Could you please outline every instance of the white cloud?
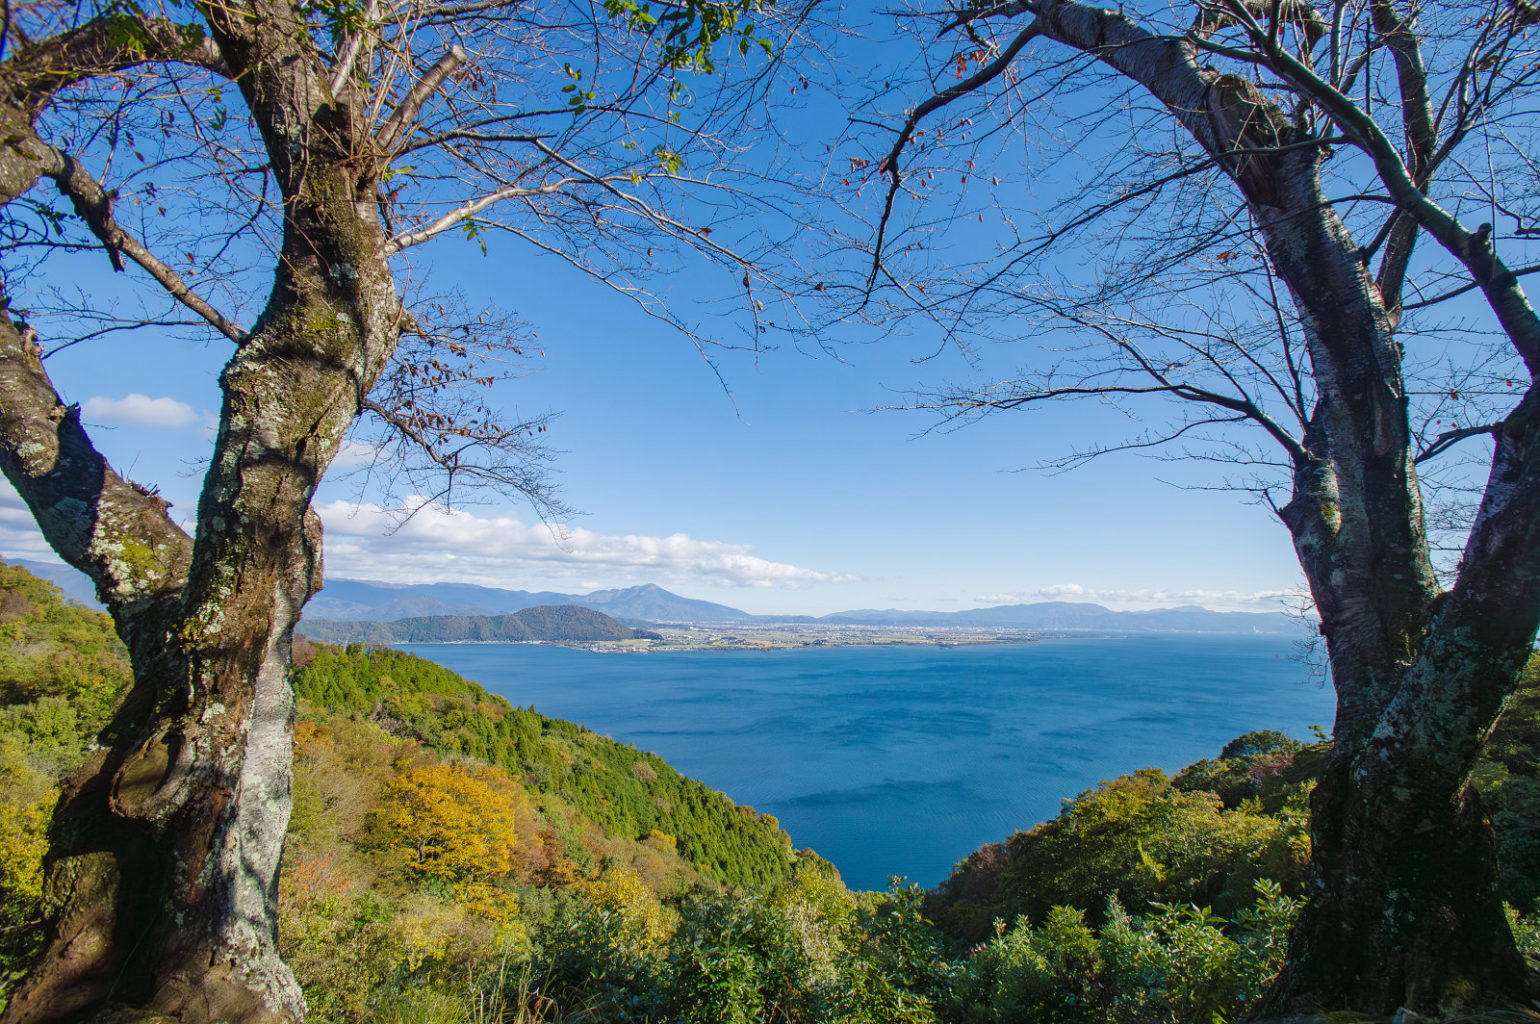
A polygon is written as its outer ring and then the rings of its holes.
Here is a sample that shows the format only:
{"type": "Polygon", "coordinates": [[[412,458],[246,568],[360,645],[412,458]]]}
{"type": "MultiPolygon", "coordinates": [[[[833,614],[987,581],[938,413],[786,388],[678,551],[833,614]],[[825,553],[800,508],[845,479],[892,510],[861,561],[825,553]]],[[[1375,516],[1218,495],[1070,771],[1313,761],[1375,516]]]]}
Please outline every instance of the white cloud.
{"type": "Polygon", "coordinates": [[[1072,583],[1061,583],[1029,591],[980,595],[974,599],[982,606],[1043,601],[1073,601],[1097,603],[1115,608],[1140,609],[1186,605],[1200,605],[1206,608],[1223,611],[1298,611],[1309,605],[1308,594],[1300,590],[1284,589],[1247,592],[1196,588],[1179,590],[1094,588],[1072,583]]]}
{"type": "Polygon", "coordinates": [[[512,515],[482,516],[429,503],[403,523],[400,511],[336,501],[317,507],[326,528],[326,564],[330,573],[399,582],[455,580],[503,586],[531,586],[530,577],[572,577],[589,590],[600,576],[633,581],[711,584],[719,586],[793,589],[817,584],[853,582],[856,577],[771,561],[755,556],[750,545],[696,539],[680,532],[666,537],[603,534],[580,528],[557,532],[542,524],[528,525],[512,515]]]}
{"type": "Polygon", "coordinates": [[[373,463],[380,451],[377,445],[347,437],[342,443],[336,456],[329,467],[336,470],[345,470],[355,468],[373,463]]]}
{"type": "Polygon", "coordinates": [[[57,557],[42,536],[30,512],[19,495],[4,477],[0,475],[0,552],[10,558],[23,558],[56,561],[57,557]]]}
{"type": "Polygon", "coordinates": [[[87,420],[111,424],[145,427],[159,429],[179,429],[205,421],[190,405],[168,397],[153,398],[137,393],[131,393],[120,400],[95,395],[83,402],[83,413],[87,420]]]}

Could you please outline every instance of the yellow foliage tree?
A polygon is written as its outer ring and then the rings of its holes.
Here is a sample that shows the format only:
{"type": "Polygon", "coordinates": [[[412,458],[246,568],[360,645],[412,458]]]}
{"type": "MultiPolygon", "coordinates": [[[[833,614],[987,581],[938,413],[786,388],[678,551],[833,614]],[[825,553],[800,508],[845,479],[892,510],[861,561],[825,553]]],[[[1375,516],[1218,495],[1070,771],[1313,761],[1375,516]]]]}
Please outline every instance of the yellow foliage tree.
{"type": "Polygon", "coordinates": [[[47,847],[46,833],[56,795],[44,777],[28,766],[19,744],[11,737],[3,735],[0,739],[0,922],[16,923],[8,918],[26,919],[35,912],[42,895],[42,859],[47,847]]]}
{"type": "Polygon", "coordinates": [[[398,773],[385,787],[377,820],[388,847],[405,852],[408,872],[419,878],[445,881],[466,908],[494,919],[507,920],[516,909],[515,896],[495,883],[511,874],[520,864],[517,821],[529,808],[526,794],[504,771],[489,767],[449,763],[413,766],[398,773]]]}
{"type": "Polygon", "coordinates": [[[629,867],[611,866],[599,877],[583,883],[579,891],[591,908],[610,919],[612,940],[636,950],[652,949],[667,941],[670,931],[662,905],[649,889],[638,872],[629,867]]]}

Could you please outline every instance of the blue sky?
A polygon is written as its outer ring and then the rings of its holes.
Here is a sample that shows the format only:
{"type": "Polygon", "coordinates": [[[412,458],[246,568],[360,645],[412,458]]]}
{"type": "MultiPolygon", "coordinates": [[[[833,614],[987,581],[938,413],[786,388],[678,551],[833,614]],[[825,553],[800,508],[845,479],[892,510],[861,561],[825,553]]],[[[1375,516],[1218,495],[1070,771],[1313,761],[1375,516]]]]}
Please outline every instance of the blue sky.
{"type": "MultiPolygon", "coordinates": [[[[1024,470],[1089,433],[1127,430],[1127,420],[1091,404],[999,417],[955,431],[923,433],[935,421],[928,412],[870,411],[902,400],[903,390],[959,368],[946,357],[916,366],[919,338],[840,349],[840,359],[783,349],[758,355],[728,351],[715,356],[732,396],[690,344],[602,287],[495,238],[485,258],[471,246],[450,247],[441,270],[452,271],[470,293],[500,297],[539,333],[528,377],[498,385],[497,402],[520,413],[560,412],[550,432],[562,496],[582,514],[553,529],[521,503],[473,504],[451,513],[429,508],[393,535],[360,483],[335,469],[316,500],[327,526],[326,568],[332,576],[396,581],[460,580],[513,588],[576,591],[654,581],[677,592],[761,612],[822,613],[856,607],[953,609],[1023,600],[1078,599],[1129,608],[1194,603],[1241,609],[1276,607],[1276,594],[1299,586],[1285,531],[1241,495],[1180,489],[1155,478],[1201,480],[1198,469],[1116,454],[1069,474],[1024,470]],[[516,261],[527,290],[510,295],[505,261],[516,261]]],[[[224,347],[142,337],[131,343],[104,341],[59,353],[50,369],[68,400],[81,402],[98,443],[121,472],[160,489],[182,515],[192,509],[218,400],[215,382],[224,347]]],[[[0,553],[50,558],[11,493],[0,499],[0,553]]]]}
{"type": "MultiPolygon", "coordinates": [[[[358,452],[347,450],[316,499],[327,528],[328,575],[400,582],[457,580],[511,588],[574,591],[648,583],[757,612],[822,613],[859,607],[954,609],[1019,601],[1079,598],[1126,609],[1198,602],[1215,608],[1270,609],[1301,584],[1285,531],[1244,495],[1172,486],[1215,482],[1209,468],[1114,454],[1071,473],[1043,473],[1029,468],[1089,438],[1113,439],[1138,433],[1141,423],[1092,403],[1001,416],[955,431],[933,431],[929,412],[872,410],[903,403],[908,388],[1006,371],[1032,350],[1008,345],[980,353],[974,366],[939,344],[934,336],[877,335],[832,325],[820,339],[835,355],[788,346],[756,355],[729,349],[713,355],[729,392],[690,343],[613,292],[505,236],[488,235],[487,251],[448,235],[414,257],[417,268],[519,316],[536,332],[527,376],[498,385],[495,402],[515,416],[559,412],[549,434],[561,496],[581,514],[562,524],[545,524],[521,502],[424,509],[398,530],[377,492],[342,474],[358,452]]],[[[80,402],[98,444],[121,473],[157,487],[184,516],[192,511],[218,403],[216,376],[228,352],[223,343],[195,343],[139,332],[65,350],[50,359],[50,371],[68,401],[80,402]]],[[[0,555],[52,558],[13,492],[0,485],[0,555]]],[[[110,278],[100,252],[88,252],[64,264],[100,289],[145,287],[137,272],[110,278]]],[[[809,151],[839,121],[816,103],[801,127],[809,151]]],[[[688,306],[697,292],[723,294],[713,283],[681,281],[674,300],[688,306]]]]}

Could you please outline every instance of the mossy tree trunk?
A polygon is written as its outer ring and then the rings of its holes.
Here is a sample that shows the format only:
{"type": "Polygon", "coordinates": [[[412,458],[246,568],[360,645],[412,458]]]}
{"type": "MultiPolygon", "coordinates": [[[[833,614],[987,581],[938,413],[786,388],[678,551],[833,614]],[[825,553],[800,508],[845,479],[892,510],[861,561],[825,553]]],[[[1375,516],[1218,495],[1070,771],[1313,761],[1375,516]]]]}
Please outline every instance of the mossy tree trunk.
{"type": "MultiPolygon", "coordinates": [[[[1490,226],[1469,230],[1425,195],[1439,140],[1412,4],[1375,3],[1373,16],[1401,90],[1397,148],[1364,111],[1312,72],[1309,51],[1325,24],[1302,4],[1289,9],[1296,34],[1281,43],[1279,6],[1233,0],[1197,8],[1186,34],[1151,29],[1132,13],[1066,0],[976,5],[970,18],[1026,18],[1011,50],[1054,43],[1079,51],[1149,92],[1234,182],[1274,276],[1287,288],[1308,364],[1295,371],[1303,384],[1290,401],[1304,428],[1296,430],[1271,417],[1216,359],[1218,387],[1186,383],[1179,363],[1158,366],[1129,343],[1122,365],[1139,388],[1109,387],[1105,364],[1070,385],[1033,382],[1016,390],[962,395],[953,404],[971,412],[1091,394],[1159,393],[1220,408],[1265,429],[1293,466],[1291,500],[1275,510],[1288,529],[1321,619],[1338,705],[1332,762],[1313,795],[1310,897],[1291,943],[1287,968],[1268,1000],[1269,1013],[1348,1009],[1379,1015],[1484,1007],[1529,998],[1533,983],[1516,949],[1497,893],[1491,830],[1467,781],[1476,756],[1532,650],[1540,615],[1540,319],[1491,245],[1490,226]],[[1431,237],[1469,273],[1529,374],[1528,389],[1499,423],[1452,437],[1490,431],[1496,444],[1485,491],[1452,586],[1440,588],[1430,556],[1417,469],[1416,451],[1397,328],[1407,263],[1420,237],[1431,237]],[[1377,276],[1321,186],[1321,169],[1334,131],[1362,150],[1392,201],[1377,276]],[[1247,76],[1218,72],[1213,64],[1238,54],[1240,70],[1282,83],[1293,107],[1263,93],[1247,76]],[[1223,29],[1228,47],[1205,47],[1208,37],[1223,29]]],[[[909,123],[999,73],[993,66],[919,106],[909,123]]],[[[888,161],[894,182],[905,135],[888,161]]]]}
{"type": "MultiPolygon", "coordinates": [[[[256,2],[203,8],[217,50],[193,32],[174,35],[237,84],[261,133],[283,201],[283,237],[271,296],[254,326],[239,333],[223,375],[220,423],[191,538],[166,517],[164,502],[120,478],[92,446],[75,408],[62,403],[45,373],[31,329],[0,311],[0,464],[61,557],[92,577],[132,655],[135,682],[99,748],[68,784],[56,814],[46,868],[48,895],[55,905],[42,958],[18,987],[2,1019],[8,1024],[72,1020],[120,1004],[188,1022],[298,1021],[304,998],[276,950],[277,874],[291,802],[293,697],[288,678],[290,642],[301,608],[320,583],[320,524],[309,506],[313,492],[397,342],[402,311],[386,261],[375,191],[374,141],[367,118],[328,91],[329,73],[298,10],[288,4],[256,2]]],[[[29,85],[81,62],[39,50],[46,44],[27,45],[7,62],[0,112],[19,143],[0,156],[0,181],[9,202],[46,174],[69,188],[68,161],[32,130],[51,93],[29,85]]],[[[146,59],[188,59],[183,53],[147,50],[137,29],[128,48],[82,71],[104,74],[146,59]]],[[[79,211],[89,215],[90,196],[71,193],[79,211]]]]}

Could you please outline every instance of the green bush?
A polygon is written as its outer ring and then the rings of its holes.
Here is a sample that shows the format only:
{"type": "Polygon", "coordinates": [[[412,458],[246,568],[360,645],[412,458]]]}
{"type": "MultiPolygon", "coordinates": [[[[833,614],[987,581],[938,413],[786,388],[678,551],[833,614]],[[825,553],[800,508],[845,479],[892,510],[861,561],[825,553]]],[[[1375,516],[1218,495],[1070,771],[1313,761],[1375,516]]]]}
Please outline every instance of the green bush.
{"type": "Polygon", "coordinates": [[[1282,894],[1275,882],[1258,882],[1256,909],[1229,923],[1205,907],[1156,904],[1144,918],[1133,918],[1115,898],[1109,902],[1099,929],[1088,924],[1083,910],[1067,907],[1052,908],[1037,927],[1021,916],[1010,929],[997,922],[994,935],[965,960],[947,1016],[965,1024],[1032,1022],[1036,1024],[1180,1024],[1237,1020],[1263,991],[1282,966],[1284,940],[1300,903],[1282,894]]]}
{"type": "Polygon", "coordinates": [[[1275,813],[1266,813],[1255,799],[1228,808],[1214,792],[1181,788],[1158,769],[1149,768],[1103,783],[1066,806],[1059,816],[970,857],[936,890],[929,909],[945,930],[963,943],[978,942],[988,935],[992,921],[1024,915],[1039,921],[1057,904],[1080,909],[1096,924],[1113,896],[1135,914],[1158,902],[1213,906],[1232,917],[1254,902],[1253,882],[1262,877],[1274,878],[1293,888],[1301,881],[1308,856],[1306,786],[1299,783],[1275,813]]]}

